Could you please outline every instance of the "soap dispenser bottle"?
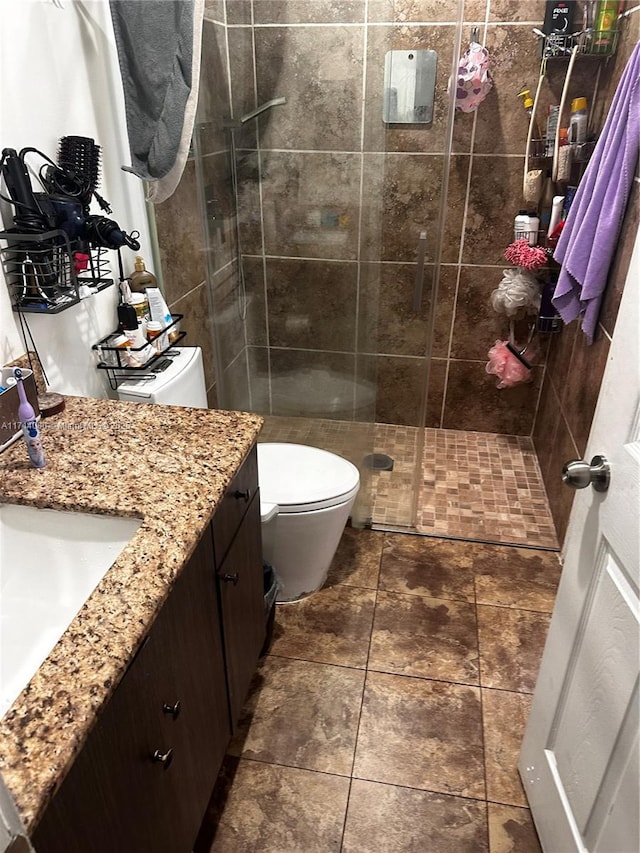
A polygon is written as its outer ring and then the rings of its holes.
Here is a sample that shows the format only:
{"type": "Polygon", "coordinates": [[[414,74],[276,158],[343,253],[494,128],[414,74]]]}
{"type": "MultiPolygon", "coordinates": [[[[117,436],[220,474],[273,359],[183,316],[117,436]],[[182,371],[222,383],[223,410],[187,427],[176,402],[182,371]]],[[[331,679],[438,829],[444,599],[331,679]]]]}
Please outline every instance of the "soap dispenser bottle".
{"type": "Polygon", "coordinates": [[[145,262],[141,256],[136,256],[134,264],[135,268],[129,277],[129,286],[132,292],[142,292],[148,287],[157,287],[157,281],[155,275],[150,271],[146,269],[145,262]]]}

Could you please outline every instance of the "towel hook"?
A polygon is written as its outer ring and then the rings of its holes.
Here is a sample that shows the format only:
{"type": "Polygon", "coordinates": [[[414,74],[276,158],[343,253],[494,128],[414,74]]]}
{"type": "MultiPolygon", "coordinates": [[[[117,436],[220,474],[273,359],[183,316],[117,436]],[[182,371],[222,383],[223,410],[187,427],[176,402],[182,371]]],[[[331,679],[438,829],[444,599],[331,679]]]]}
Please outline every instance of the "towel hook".
{"type": "Polygon", "coordinates": [[[471,41],[477,43],[479,43],[479,30],[478,26],[474,26],[471,31],[471,41]]]}

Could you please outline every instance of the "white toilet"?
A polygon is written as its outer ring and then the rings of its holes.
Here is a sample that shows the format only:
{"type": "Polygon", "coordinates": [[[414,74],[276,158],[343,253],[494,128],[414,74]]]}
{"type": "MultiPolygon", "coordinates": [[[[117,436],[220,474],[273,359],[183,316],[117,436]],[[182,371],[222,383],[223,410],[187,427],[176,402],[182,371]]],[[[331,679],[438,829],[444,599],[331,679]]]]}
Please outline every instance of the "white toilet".
{"type": "MultiPolygon", "coordinates": [[[[359,471],[353,464],[337,455],[318,448],[286,443],[258,443],[258,473],[261,503],[263,558],[274,567],[281,585],[276,601],[288,602],[300,599],[318,590],[323,584],[359,489],[359,471]]],[[[118,386],[117,393],[121,400],[207,408],[207,402],[201,351],[197,348],[182,347],[174,349],[175,356],[162,372],[126,381],[118,386]]]]}
{"type": "Polygon", "coordinates": [[[319,448],[287,443],[258,443],[258,469],[260,492],[264,559],[273,565],[281,585],[277,598],[277,602],[291,602],[310,595],[323,585],[359,488],[359,471],[351,462],[319,448]]]}

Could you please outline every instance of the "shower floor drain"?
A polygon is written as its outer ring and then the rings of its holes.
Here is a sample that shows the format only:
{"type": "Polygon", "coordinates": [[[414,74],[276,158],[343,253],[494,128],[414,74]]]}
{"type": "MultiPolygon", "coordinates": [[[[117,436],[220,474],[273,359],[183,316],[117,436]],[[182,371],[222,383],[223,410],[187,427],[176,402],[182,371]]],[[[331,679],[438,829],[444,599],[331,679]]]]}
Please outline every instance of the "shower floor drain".
{"type": "Polygon", "coordinates": [[[392,471],[394,466],[394,461],[392,457],[386,454],[380,453],[373,453],[365,456],[363,461],[364,467],[374,471],[392,471]]]}

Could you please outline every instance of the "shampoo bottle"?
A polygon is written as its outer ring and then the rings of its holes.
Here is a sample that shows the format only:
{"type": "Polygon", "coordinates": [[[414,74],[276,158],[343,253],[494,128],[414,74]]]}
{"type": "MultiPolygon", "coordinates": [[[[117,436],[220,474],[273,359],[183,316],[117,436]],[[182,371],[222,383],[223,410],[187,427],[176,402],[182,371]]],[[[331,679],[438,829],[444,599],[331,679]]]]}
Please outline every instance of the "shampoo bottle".
{"type": "Polygon", "coordinates": [[[584,144],[587,140],[587,126],[588,122],[587,113],[587,99],[583,97],[573,99],[571,106],[571,111],[569,127],[568,138],[570,144],[584,144]]]}
{"type": "Polygon", "coordinates": [[[18,410],[18,418],[21,424],[24,438],[32,465],[37,468],[43,468],[47,465],[38,427],[35,412],[27,398],[22,377],[22,372],[20,368],[15,368],[14,371],[20,403],[18,410]]]}

